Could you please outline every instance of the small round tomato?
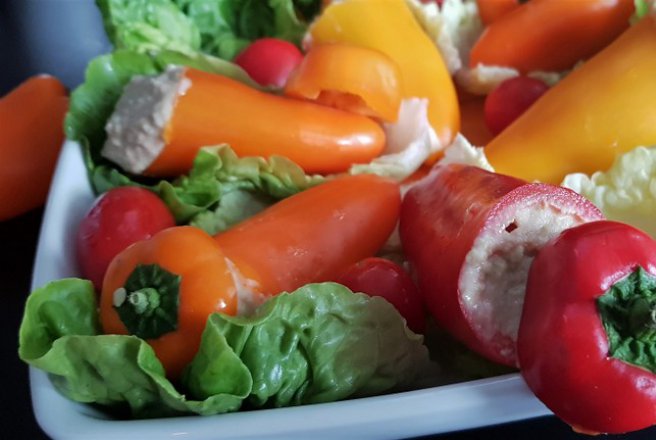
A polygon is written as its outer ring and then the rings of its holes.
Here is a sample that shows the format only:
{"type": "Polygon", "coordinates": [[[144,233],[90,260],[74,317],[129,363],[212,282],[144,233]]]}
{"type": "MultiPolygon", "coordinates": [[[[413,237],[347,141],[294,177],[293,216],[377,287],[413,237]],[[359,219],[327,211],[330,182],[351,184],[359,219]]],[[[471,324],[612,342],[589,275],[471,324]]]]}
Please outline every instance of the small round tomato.
{"type": "Polygon", "coordinates": [[[371,296],[378,296],[382,297],[392,304],[406,320],[409,328],[418,333],[423,333],[425,329],[425,314],[422,300],[414,283],[406,271],[397,264],[389,260],[376,257],[371,257],[362,260],[348,267],[336,281],[355,292],[361,292],[371,296]]]}
{"type": "Polygon", "coordinates": [[[549,86],[541,80],[524,76],[518,76],[504,81],[491,92],[487,97],[484,104],[485,122],[491,132],[495,135],[501,132],[522,114],[541,96],[549,89],[549,86]]]}
{"type": "Polygon", "coordinates": [[[235,58],[234,62],[241,67],[259,84],[265,86],[273,86],[281,88],[285,85],[290,74],[296,68],[303,58],[303,56],[298,48],[293,44],[287,41],[274,38],[263,38],[253,42],[235,58]]]}
{"type": "Polygon", "coordinates": [[[135,242],[149,238],[157,232],[164,229],[175,225],[175,220],[165,204],[159,197],[150,191],[139,187],[126,186],[113,189],[100,196],[94,203],[90,210],[82,220],[77,231],[76,242],[76,251],[82,277],[92,281],[97,290],[101,289],[104,276],[110,262],[117,254],[135,242]]]}

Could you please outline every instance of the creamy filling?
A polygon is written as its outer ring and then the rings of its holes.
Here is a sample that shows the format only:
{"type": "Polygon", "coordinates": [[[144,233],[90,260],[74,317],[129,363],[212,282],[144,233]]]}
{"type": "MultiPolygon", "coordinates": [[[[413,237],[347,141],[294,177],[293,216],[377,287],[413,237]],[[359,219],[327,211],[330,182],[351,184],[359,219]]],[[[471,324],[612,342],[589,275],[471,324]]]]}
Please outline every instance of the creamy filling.
{"type": "Polygon", "coordinates": [[[573,212],[565,212],[559,207],[542,202],[519,206],[500,215],[496,220],[493,226],[488,228],[476,239],[472,248],[466,257],[466,262],[459,281],[462,301],[469,314],[470,322],[474,323],[474,330],[482,340],[490,342],[497,341],[499,353],[506,358],[511,359],[515,358],[515,346],[524,298],[529,268],[538,251],[550,240],[565,229],[587,222],[585,219],[573,212]]]}
{"type": "Polygon", "coordinates": [[[191,85],[191,81],[184,76],[185,67],[171,66],[162,74],[155,76],[136,76],[126,85],[120,98],[105,127],[107,139],[101,151],[101,155],[115,163],[126,171],[136,174],[143,173],[161,153],[165,146],[164,132],[173,113],[178,96],[183,95],[191,85]]]}
{"type": "Polygon", "coordinates": [[[253,313],[257,307],[258,307],[270,297],[259,292],[259,285],[256,281],[244,277],[236,265],[231,260],[226,257],[225,261],[235,286],[238,303],[237,308],[237,315],[249,315],[253,313]]]}

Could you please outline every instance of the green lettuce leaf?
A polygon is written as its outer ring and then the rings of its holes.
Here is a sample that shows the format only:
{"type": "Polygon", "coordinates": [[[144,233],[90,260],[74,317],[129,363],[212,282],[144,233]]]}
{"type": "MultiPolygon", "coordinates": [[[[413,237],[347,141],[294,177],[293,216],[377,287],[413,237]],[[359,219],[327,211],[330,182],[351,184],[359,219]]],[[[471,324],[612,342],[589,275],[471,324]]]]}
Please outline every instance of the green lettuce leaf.
{"type": "Polygon", "coordinates": [[[281,199],[323,182],[324,178],[318,175],[306,175],[302,169],[293,162],[283,157],[275,156],[268,159],[260,157],[251,157],[239,158],[228,145],[202,148],[195,159],[193,167],[189,174],[180,177],[172,182],[164,180],[151,184],[132,179],[115,168],[108,165],[95,166],[91,172],[91,180],[94,187],[100,193],[119,186],[140,186],[149,189],[158,194],[171,211],[178,224],[191,224],[199,227],[212,235],[224,230],[257,213],[281,199]]]}
{"type": "Polygon", "coordinates": [[[610,169],[598,171],[589,176],[582,173],[575,173],[566,175],[561,185],[577,192],[588,199],[599,208],[607,219],[624,222],[643,230],[656,239],[656,225],[654,221],[656,214],[656,147],[645,147],[641,146],[620,155],[616,158],[610,169]]]}
{"type": "MultiPolygon", "coordinates": [[[[347,287],[334,283],[309,284],[290,294],[281,294],[266,303],[251,317],[233,317],[215,314],[211,317],[203,337],[214,342],[218,334],[223,335],[251,372],[254,386],[248,401],[255,406],[285,406],[333,401],[353,397],[369,396],[395,389],[404,389],[415,383],[429,368],[428,352],[423,343],[423,337],[412,333],[394,307],[382,298],[352,293],[347,287]]],[[[203,342],[203,346],[187,371],[190,390],[195,396],[206,397],[214,393],[214,376],[221,365],[214,361],[217,357],[204,353],[205,348],[216,352],[213,344],[203,342]]]]}
{"type": "Polygon", "coordinates": [[[117,49],[129,49],[141,52],[172,50],[187,54],[198,51],[231,60],[253,40],[264,37],[274,37],[283,39],[299,45],[307,27],[307,23],[319,10],[321,0],[223,0],[97,0],[109,39],[117,49]],[[297,5],[302,15],[303,21],[297,14],[297,5]]]}
{"type": "Polygon", "coordinates": [[[212,210],[205,210],[198,213],[190,220],[189,224],[197,227],[212,235],[226,230],[244,220],[262,211],[273,203],[272,199],[264,195],[249,191],[243,190],[236,190],[226,194],[217,202],[217,206],[212,210]]]}
{"type": "Polygon", "coordinates": [[[194,22],[188,17],[170,0],[97,0],[96,3],[101,11],[106,32],[110,40],[116,49],[129,49],[141,52],[168,50],[173,50],[185,53],[200,51],[201,36],[198,29],[194,22]]]}
{"type": "Polygon", "coordinates": [[[228,228],[242,220],[251,216],[281,199],[323,182],[324,177],[306,175],[299,166],[284,157],[274,156],[268,159],[260,157],[249,157],[239,158],[228,145],[201,148],[189,173],[171,182],[165,180],[149,185],[134,181],[111,166],[99,166],[92,171],[92,181],[96,189],[102,192],[118,186],[135,185],[150,189],[159,195],[172,212],[178,224],[190,224],[200,227],[212,235],[228,228]]]}
{"type": "Polygon", "coordinates": [[[231,317],[215,314],[209,318],[197,355],[185,372],[180,390],[164,377],[164,369],[151,348],[145,341],[133,336],[99,334],[96,297],[91,282],[79,279],[63,279],[48,284],[30,294],[19,334],[19,355],[22,360],[49,373],[54,386],[67,397],[76,401],[103,405],[116,414],[130,414],[136,417],[159,417],[190,413],[208,415],[238,410],[246,400],[256,406],[284,406],[327,401],[381,393],[410,386],[425,373],[430,365],[421,337],[409,331],[399,313],[384,300],[353,293],[341,285],[330,283],[308,285],[290,294],[282,294],[267,302],[250,317],[231,317]]]}
{"type": "Polygon", "coordinates": [[[307,24],[318,11],[321,4],[321,0],[173,0],[196,25],[201,35],[201,50],[208,53],[230,60],[242,51],[251,41],[265,37],[273,37],[283,39],[299,45],[307,28],[307,24]],[[301,11],[302,17],[297,14],[297,10],[301,11]]]}

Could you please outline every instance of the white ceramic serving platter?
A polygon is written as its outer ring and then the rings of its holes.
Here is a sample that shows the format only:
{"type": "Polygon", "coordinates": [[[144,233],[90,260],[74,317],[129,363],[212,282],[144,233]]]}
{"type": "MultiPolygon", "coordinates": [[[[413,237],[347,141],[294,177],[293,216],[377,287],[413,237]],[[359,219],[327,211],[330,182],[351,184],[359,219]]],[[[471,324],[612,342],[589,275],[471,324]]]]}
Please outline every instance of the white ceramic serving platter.
{"type": "MultiPolygon", "coordinates": [[[[205,417],[195,416],[149,420],[112,420],[92,407],[70,401],[57,393],[44,372],[31,368],[30,375],[32,399],[36,418],[42,429],[54,439],[118,439],[122,440],[139,439],[311,439],[346,438],[373,439],[397,439],[473,428],[534,417],[551,413],[530,392],[518,374],[382,396],[289,408],[260,410],[205,417]]],[[[63,146],[53,181],[43,220],[31,287],[38,288],[50,280],[77,275],[73,240],[75,229],[93,200],[79,144],[69,141],[63,146]]]]}

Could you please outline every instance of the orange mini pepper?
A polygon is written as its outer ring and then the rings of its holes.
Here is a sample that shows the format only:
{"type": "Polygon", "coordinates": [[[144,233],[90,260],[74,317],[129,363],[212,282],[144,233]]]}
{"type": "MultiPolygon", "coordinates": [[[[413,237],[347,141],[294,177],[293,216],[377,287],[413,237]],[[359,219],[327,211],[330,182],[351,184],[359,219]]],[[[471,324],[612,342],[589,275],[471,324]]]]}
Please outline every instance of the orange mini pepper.
{"type": "Polygon", "coordinates": [[[378,51],[362,47],[345,44],[326,44],[312,47],[305,56],[303,60],[288,80],[284,92],[287,96],[309,99],[321,104],[379,119],[388,122],[397,120],[401,99],[401,75],[398,67],[389,57],[378,51]]]}
{"type": "Polygon", "coordinates": [[[111,334],[133,334],[146,340],[153,348],[170,378],[177,378],[196,353],[208,316],[215,312],[235,315],[242,299],[246,305],[283,291],[292,291],[308,283],[333,280],[348,266],[377,252],[390,235],[397,221],[400,208],[400,190],[395,182],[373,175],[350,176],[346,175],[294,195],[272,206],[256,216],[213,238],[201,230],[190,226],[173,227],[159,232],[150,239],[138,242],[118,254],[110,264],[104,279],[100,303],[100,318],[104,332],[111,334]]]}
{"type": "Polygon", "coordinates": [[[333,280],[347,267],[364,258],[374,255],[388,239],[396,224],[400,208],[400,191],[397,183],[374,175],[345,175],[297,194],[281,201],[259,214],[216,236],[222,250],[240,269],[244,274],[258,282],[260,293],[271,294],[294,290],[308,283],[333,280]]]}
{"type": "Polygon", "coordinates": [[[0,99],[0,221],[15,217],[41,205],[45,202],[58,155],[64,139],[63,122],[68,106],[67,91],[61,82],[52,76],[41,75],[30,78],[0,99]]]}
{"type": "Polygon", "coordinates": [[[656,144],[656,66],[656,15],[645,17],[610,45],[545,93],[528,110],[487,145],[485,151],[489,161],[496,171],[530,181],[537,180],[548,183],[560,184],[565,175],[575,172],[591,173],[609,168],[617,156],[638,146],[656,144]]]}
{"type": "MultiPolygon", "coordinates": [[[[381,126],[370,118],[317,104],[261,91],[227,77],[186,67],[170,69],[157,78],[136,78],[127,87],[107,125],[108,139],[101,153],[129,172],[157,177],[174,177],[189,171],[200,148],[205,146],[226,143],[240,156],[284,156],[295,162],[308,173],[336,173],[346,171],[354,163],[368,163],[382,152],[385,144],[385,134],[381,126]],[[173,105],[169,113],[161,115],[161,106],[157,101],[148,102],[148,96],[140,95],[145,87],[134,89],[131,85],[149,82],[147,89],[173,91],[173,105]],[[173,85],[157,86],[156,80],[174,76],[173,85]],[[157,148],[144,148],[143,136],[151,136],[157,148]],[[161,119],[163,127],[143,129],[161,119]],[[131,160],[140,156],[146,160],[131,160]]],[[[163,92],[150,93],[155,96],[163,92]]]]}
{"type": "Polygon", "coordinates": [[[163,230],[147,240],[137,242],[120,253],[112,260],[104,279],[100,302],[100,318],[104,333],[112,334],[133,334],[146,340],[153,348],[170,378],[178,377],[184,368],[193,358],[198,349],[207,318],[213,311],[234,315],[237,311],[237,290],[223,252],[213,238],[198,228],[187,226],[180,226],[163,230]]]}
{"type": "Polygon", "coordinates": [[[476,0],[480,18],[485,25],[489,25],[504,15],[520,6],[523,0],[476,0]]]}
{"type": "Polygon", "coordinates": [[[560,71],[570,69],[579,61],[590,57],[610,43],[629,26],[629,19],[634,11],[634,0],[530,0],[496,20],[488,26],[473,47],[470,54],[470,67],[474,68],[478,65],[512,67],[523,73],[540,70],[545,71],[560,71]]]}
{"type": "Polygon", "coordinates": [[[368,118],[311,103],[287,98],[259,91],[229,78],[187,68],[186,76],[191,80],[191,86],[179,99],[166,133],[167,149],[147,170],[147,174],[160,175],[175,175],[190,168],[199,147],[226,142],[241,156],[263,156],[280,155],[289,158],[309,173],[333,173],[347,170],[352,163],[367,163],[381,153],[385,143],[385,135],[380,126],[368,118]]]}
{"type": "Polygon", "coordinates": [[[460,124],[457,98],[454,85],[447,68],[435,43],[429,38],[413,15],[405,0],[370,1],[366,0],[345,0],[331,3],[311,26],[310,31],[312,44],[343,43],[361,46],[382,52],[397,64],[401,73],[403,98],[427,98],[429,102],[428,117],[430,123],[443,145],[448,145],[458,132],[460,124]]]}

